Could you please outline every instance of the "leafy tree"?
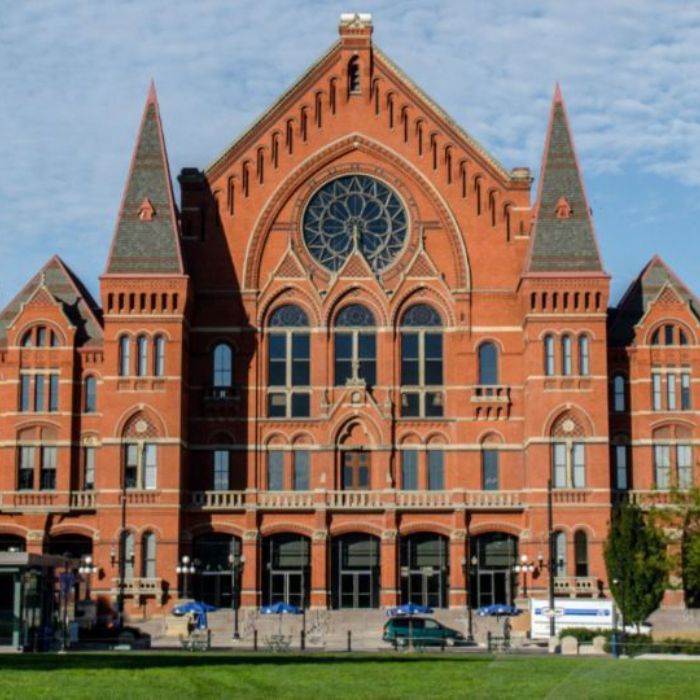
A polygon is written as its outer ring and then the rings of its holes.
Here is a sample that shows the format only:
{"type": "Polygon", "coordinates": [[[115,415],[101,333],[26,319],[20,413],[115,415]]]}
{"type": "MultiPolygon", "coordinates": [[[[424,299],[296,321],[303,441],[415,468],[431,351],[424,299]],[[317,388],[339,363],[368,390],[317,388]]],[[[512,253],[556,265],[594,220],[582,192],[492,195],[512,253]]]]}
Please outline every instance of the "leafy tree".
{"type": "Polygon", "coordinates": [[[635,624],[638,628],[645,619],[658,608],[668,585],[669,575],[669,565],[663,531],[634,504],[623,503],[615,507],[608,537],[605,543],[604,553],[610,589],[622,613],[625,624],[635,624]]]}

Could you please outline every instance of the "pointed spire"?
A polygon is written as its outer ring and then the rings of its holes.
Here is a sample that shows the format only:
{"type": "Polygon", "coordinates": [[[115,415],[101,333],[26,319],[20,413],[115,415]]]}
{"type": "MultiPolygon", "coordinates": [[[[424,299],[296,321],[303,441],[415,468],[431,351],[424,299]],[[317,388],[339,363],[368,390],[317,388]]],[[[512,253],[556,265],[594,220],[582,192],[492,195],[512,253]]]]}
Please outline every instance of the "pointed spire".
{"type": "Polygon", "coordinates": [[[155,85],[151,80],[118,217],[107,266],[106,274],[180,274],[184,272],[179,242],[176,210],[155,85]]]}
{"type": "Polygon", "coordinates": [[[529,272],[602,272],[602,264],[572,136],[560,87],[557,83],[554,93],[543,159],[536,206],[535,225],[529,263],[529,272]]]}

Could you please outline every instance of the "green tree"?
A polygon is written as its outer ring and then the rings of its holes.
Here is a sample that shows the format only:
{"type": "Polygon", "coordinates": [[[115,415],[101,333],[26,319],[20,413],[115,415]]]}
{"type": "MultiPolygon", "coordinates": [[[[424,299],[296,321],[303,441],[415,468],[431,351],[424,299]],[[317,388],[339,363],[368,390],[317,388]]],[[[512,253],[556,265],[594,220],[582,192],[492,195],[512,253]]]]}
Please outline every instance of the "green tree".
{"type": "Polygon", "coordinates": [[[622,613],[625,624],[635,624],[638,628],[645,619],[659,607],[669,581],[669,565],[663,531],[656,525],[653,518],[647,517],[639,507],[633,504],[623,503],[615,507],[608,537],[605,543],[604,553],[610,589],[622,613]]]}

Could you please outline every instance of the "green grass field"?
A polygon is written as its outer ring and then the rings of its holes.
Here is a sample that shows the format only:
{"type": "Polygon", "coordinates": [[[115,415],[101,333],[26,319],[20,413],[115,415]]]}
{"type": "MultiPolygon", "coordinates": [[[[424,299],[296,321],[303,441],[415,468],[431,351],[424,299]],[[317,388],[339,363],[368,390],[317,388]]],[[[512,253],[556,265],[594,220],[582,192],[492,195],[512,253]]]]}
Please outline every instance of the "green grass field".
{"type": "Polygon", "coordinates": [[[0,698],[84,698],[110,700],[114,698],[173,700],[192,697],[221,698],[304,698],[308,700],[375,698],[386,700],[397,698],[525,698],[695,698],[700,697],[700,661],[655,661],[584,658],[403,654],[316,654],[303,656],[294,654],[156,653],[37,655],[9,655],[0,657],[0,698]]]}

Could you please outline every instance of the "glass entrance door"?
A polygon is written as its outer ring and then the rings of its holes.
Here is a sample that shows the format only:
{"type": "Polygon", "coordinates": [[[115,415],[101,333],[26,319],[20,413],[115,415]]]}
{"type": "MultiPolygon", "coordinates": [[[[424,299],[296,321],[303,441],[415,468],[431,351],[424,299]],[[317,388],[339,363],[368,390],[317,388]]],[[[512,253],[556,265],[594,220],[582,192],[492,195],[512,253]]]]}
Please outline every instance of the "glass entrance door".
{"type": "Polygon", "coordinates": [[[380,577],[379,540],[375,536],[359,533],[351,533],[333,538],[331,560],[331,603],[333,608],[358,608],[362,609],[378,607],[380,577]]]}
{"type": "Polygon", "coordinates": [[[269,536],[263,543],[263,604],[268,605],[280,602],[305,608],[308,604],[308,599],[310,576],[310,541],[306,537],[289,533],[269,536]]]}
{"type": "Polygon", "coordinates": [[[433,571],[431,567],[426,567],[426,570],[417,572],[411,572],[402,580],[402,601],[409,602],[429,607],[443,607],[444,603],[442,593],[444,587],[442,577],[440,571],[433,571]]]}
{"type": "Polygon", "coordinates": [[[204,602],[217,607],[231,607],[232,602],[231,598],[232,594],[232,578],[230,572],[203,572],[199,578],[197,589],[199,594],[198,599],[204,602]]]}
{"type": "Polygon", "coordinates": [[[478,588],[476,598],[478,607],[481,607],[494,604],[510,604],[512,597],[510,587],[510,572],[502,571],[481,571],[478,575],[478,588]]]}
{"type": "Polygon", "coordinates": [[[471,565],[471,576],[470,595],[475,607],[481,607],[494,604],[512,604],[515,584],[513,567],[517,560],[517,539],[509,534],[496,532],[483,534],[474,538],[470,543],[471,551],[476,558],[471,565]]]}
{"type": "Polygon", "coordinates": [[[340,608],[371,608],[376,606],[373,600],[372,574],[369,570],[364,572],[345,572],[341,574],[340,589],[340,608]]]}
{"type": "Polygon", "coordinates": [[[401,540],[401,600],[403,604],[410,602],[431,607],[446,607],[448,598],[447,587],[449,575],[446,538],[440,535],[429,533],[417,533],[401,540]]]}

